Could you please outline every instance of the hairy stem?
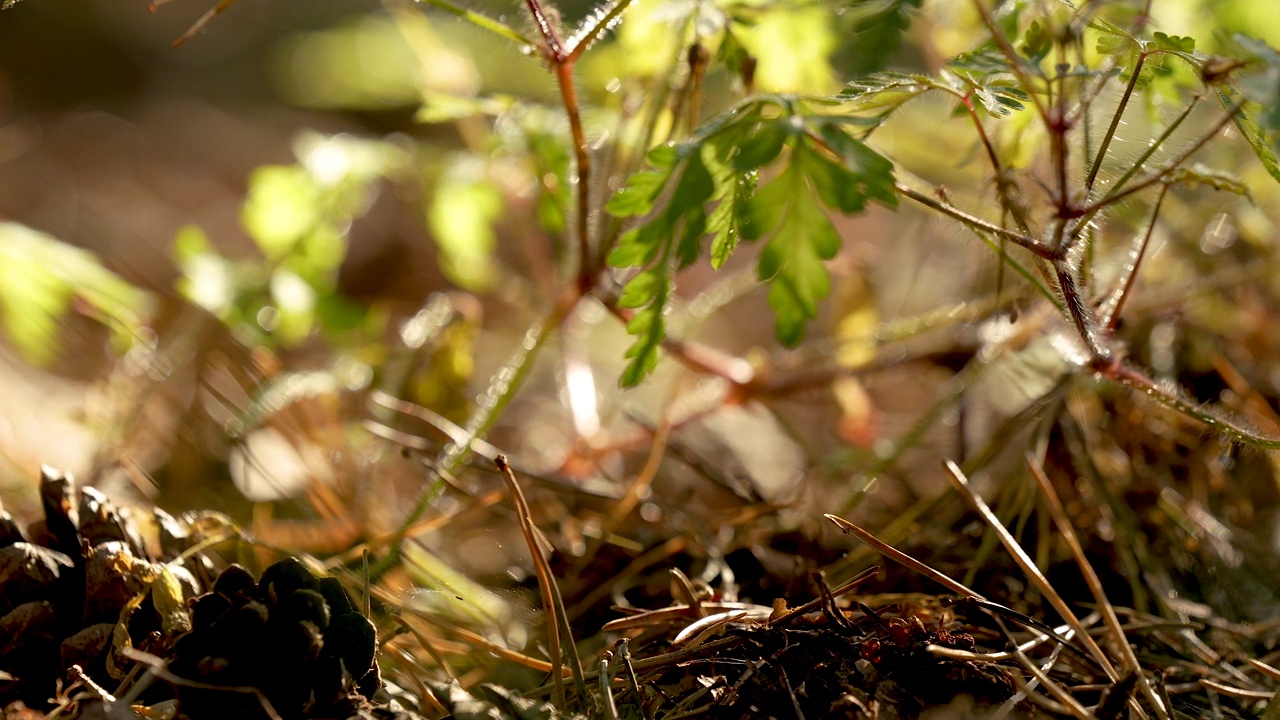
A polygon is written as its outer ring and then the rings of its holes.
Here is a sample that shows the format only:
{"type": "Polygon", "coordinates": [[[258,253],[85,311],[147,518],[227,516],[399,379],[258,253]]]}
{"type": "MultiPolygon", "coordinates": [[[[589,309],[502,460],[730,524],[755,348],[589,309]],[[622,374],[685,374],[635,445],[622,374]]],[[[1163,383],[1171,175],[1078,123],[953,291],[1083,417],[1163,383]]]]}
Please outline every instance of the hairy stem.
{"type": "Polygon", "coordinates": [[[1091,192],[1103,161],[1137,83],[1143,66],[1147,57],[1145,53],[1139,55],[1134,67],[1129,81],[1093,160],[1086,182],[1086,194],[1091,192]]]}
{"type": "Polygon", "coordinates": [[[1162,167],[1145,178],[1123,190],[1119,190],[1118,186],[1105,197],[1085,208],[1085,212],[1095,212],[1106,206],[1163,181],[1171,173],[1177,169],[1223,129],[1228,123],[1232,122],[1243,106],[1243,101],[1228,109],[1228,112],[1186,148],[1162,167]]]}
{"type": "Polygon", "coordinates": [[[1124,268],[1125,276],[1122,283],[1109,300],[1102,319],[1103,332],[1109,336],[1113,334],[1126,301],[1130,294],[1144,256],[1158,219],[1162,204],[1166,196],[1169,187],[1166,183],[1162,188],[1155,204],[1150,222],[1140,241],[1131,252],[1129,261],[1124,268]]]}
{"type": "Polygon", "coordinates": [[[1053,265],[1062,298],[1065,302],[1068,313],[1081,338],[1086,345],[1095,362],[1110,362],[1112,355],[1111,351],[1102,345],[1098,337],[1096,322],[1089,302],[1085,297],[1075,273],[1071,270],[1069,261],[1062,259],[1054,261],[1053,265]]]}
{"type": "Polygon", "coordinates": [[[463,19],[476,26],[527,46],[536,46],[536,41],[505,24],[493,18],[464,8],[445,0],[421,0],[432,6],[463,19]]]}
{"type": "Polygon", "coordinates": [[[612,25],[631,4],[634,0],[618,0],[602,15],[592,15],[585,21],[583,26],[572,39],[573,46],[570,50],[566,60],[571,63],[577,60],[596,39],[612,25]]]}
{"type": "Polygon", "coordinates": [[[1059,255],[1043,243],[1023,234],[1009,230],[998,225],[969,214],[948,203],[922,193],[900,183],[894,183],[895,191],[900,194],[972,228],[1001,237],[1006,238],[1038,255],[1047,259],[1053,259],[1059,255]]]}

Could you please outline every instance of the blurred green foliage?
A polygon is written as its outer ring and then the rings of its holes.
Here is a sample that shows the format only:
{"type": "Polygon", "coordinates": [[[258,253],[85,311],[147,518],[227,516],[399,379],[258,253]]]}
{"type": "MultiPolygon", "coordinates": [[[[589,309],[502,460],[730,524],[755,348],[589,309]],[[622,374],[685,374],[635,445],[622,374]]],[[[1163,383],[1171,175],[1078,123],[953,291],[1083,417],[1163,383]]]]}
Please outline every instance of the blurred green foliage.
{"type": "Polygon", "coordinates": [[[46,234],[17,223],[3,222],[0,226],[0,307],[6,333],[26,358],[33,363],[42,364],[53,360],[59,351],[58,328],[62,316],[74,308],[110,327],[117,352],[128,349],[134,331],[149,319],[153,300],[146,293],[103,267],[99,259],[88,251],[70,246],[46,234]]]}
{"type": "Polygon", "coordinates": [[[186,298],[224,320],[249,345],[297,346],[316,329],[336,334],[356,328],[367,319],[366,310],[341,296],[336,287],[337,274],[347,253],[347,238],[352,222],[368,210],[376,181],[404,170],[409,155],[392,143],[340,135],[330,137],[308,134],[298,139],[295,149],[299,161],[296,165],[259,167],[252,176],[240,220],[261,253],[257,258],[233,260],[221,254],[199,228],[187,227],[174,240],[174,258],[182,274],[177,287],[186,298]]]}

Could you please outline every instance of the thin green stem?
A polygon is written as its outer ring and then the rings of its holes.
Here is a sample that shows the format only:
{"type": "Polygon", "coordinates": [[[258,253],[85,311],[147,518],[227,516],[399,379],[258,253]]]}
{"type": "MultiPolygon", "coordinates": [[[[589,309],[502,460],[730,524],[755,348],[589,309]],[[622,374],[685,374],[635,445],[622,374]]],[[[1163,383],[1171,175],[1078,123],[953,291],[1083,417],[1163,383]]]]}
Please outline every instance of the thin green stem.
{"type": "Polygon", "coordinates": [[[895,183],[894,187],[896,192],[970,227],[998,236],[1004,237],[1046,259],[1052,259],[1057,255],[1048,246],[1032,238],[969,214],[948,203],[922,193],[900,183],[895,183]]]}
{"type": "MultiPolygon", "coordinates": [[[[575,306],[580,296],[573,293],[558,304],[546,317],[529,328],[523,342],[506,365],[491,378],[490,385],[464,430],[465,436],[446,446],[434,464],[439,475],[452,475],[461,470],[474,443],[488,433],[525,380],[540,350],[575,306]]],[[[401,555],[401,544],[408,532],[418,521],[430,503],[438,494],[441,481],[437,479],[424,489],[414,506],[396,530],[389,545],[390,552],[370,569],[370,576],[375,580],[398,563],[401,555]]]]}
{"type": "Polygon", "coordinates": [[[1146,54],[1140,54],[1132,71],[1131,79],[1128,83],[1092,163],[1086,182],[1086,195],[1091,192],[1097,176],[1112,140],[1135,88],[1147,56],[1146,54]]]}
{"type": "Polygon", "coordinates": [[[580,57],[590,45],[618,19],[634,0],[618,0],[603,14],[592,14],[570,40],[571,46],[566,60],[571,63],[580,57]]]}
{"type": "MultiPolygon", "coordinates": [[[[1121,177],[1111,184],[1104,196],[1090,205],[1082,209],[1082,213],[1092,214],[1116,197],[1121,190],[1145,165],[1145,164],[1185,121],[1203,97],[1197,95],[1161,133],[1155,140],[1151,141],[1143,152],[1131,165],[1121,177]]],[[[1221,126],[1216,126],[1210,136],[1219,130],[1221,126]]]]}
{"type": "Polygon", "coordinates": [[[1280,450],[1280,437],[1266,435],[1183,397],[1173,385],[1156,381],[1137,369],[1126,364],[1116,363],[1102,371],[1103,376],[1122,385],[1141,391],[1158,402],[1203,424],[1231,440],[1254,447],[1267,450],[1280,450]]]}
{"type": "Polygon", "coordinates": [[[536,41],[505,24],[488,16],[472,11],[454,4],[446,0],[418,0],[463,19],[481,28],[528,46],[537,46],[536,41]]]}
{"type": "Polygon", "coordinates": [[[1234,106],[1216,123],[1164,166],[1147,177],[1122,191],[1108,193],[1106,197],[1085,208],[1085,212],[1095,212],[1106,206],[1161,182],[1171,173],[1176,170],[1228,124],[1243,107],[1243,103],[1239,103],[1234,106]]]}
{"type": "Polygon", "coordinates": [[[1131,257],[1124,270],[1126,274],[1121,285],[1111,297],[1104,311],[1102,320],[1103,332],[1109,336],[1113,334],[1125,303],[1130,294],[1151,237],[1155,228],[1163,202],[1170,186],[1166,183],[1161,189],[1153,210],[1150,222],[1137,247],[1131,252],[1131,257]]]}
{"type": "Polygon", "coordinates": [[[1068,245],[1074,244],[1080,233],[1092,220],[1100,210],[1111,202],[1114,195],[1143,167],[1145,163],[1172,135],[1189,116],[1202,97],[1196,96],[1157,138],[1150,143],[1147,148],[1120,178],[1111,184],[1109,191],[1104,197],[1090,205],[1080,209],[1080,216],[1070,234],[1068,245]]]}

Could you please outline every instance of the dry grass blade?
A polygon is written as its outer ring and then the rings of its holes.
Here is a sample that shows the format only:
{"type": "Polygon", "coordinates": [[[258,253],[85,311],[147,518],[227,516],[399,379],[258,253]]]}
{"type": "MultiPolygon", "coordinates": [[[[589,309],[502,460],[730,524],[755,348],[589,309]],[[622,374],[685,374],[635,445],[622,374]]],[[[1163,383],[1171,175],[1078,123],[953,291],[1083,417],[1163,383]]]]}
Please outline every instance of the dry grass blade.
{"type": "Polygon", "coordinates": [[[955,488],[970,505],[993,529],[1002,543],[1025,574],[1076,633],[1082,643],[1098,662],[1113,683],[1119,678],[1109,659],[1066,603],[1050,584],[1031,559],[986,504],[970,487],[966,476],[955,463],[948,461],[944,463],[955,488]]]}
{"type": "Polygon", "coordinates": [[[1072,554],[1090,591],[1098,605],[1104,624],[1110,632],[1114,651],[1122,658],[1124,669],[1128,672],[1136,673],[1136,680],[1141,691],[1162,718],[1167,716],[1163,703],[1159,700],[1139,664],[1136,656],[1127,639],[1116,612],[1106,596],[1100,580],[1086,557],[1067,514],[1042,465],[1032,453],[1027,454],[1027,464],[1038,485],[1050,514],[1072,554]]]}
{"type": "MultiPolygon", "coordinates": [[[[1006,660],[1016,656],[1013,650],[988,653],[975,653],[958,649],[929,644],[925,650],[939,657],[986,662],[994,662],[1006,660]]],[[[1056,635],[1041,633],[1017,646],[1024,653],[1050,640],[1058,641],[1060,636],[1064,639],[1069,639],[1073,634],[1067,626],[1063,625],[1053,629],[1056,635]]],[[[1095,615],[1092,620],[1087,618],[1081,622],[1088,625],[1097,620],[1095,615]]],[[[1068,647],[1060,642],[1059,647],[1068,647]]]]}
{"type": "Polygon", "coordinates": [[[747,603],[709,603],[699,606],[704,611],[700,616],[691,606],[681,604],[659,609],[640,612],[626,617],[613,620],[601,627],[604,632],[617,632],[636,629],[649,628],[665,625],[680,625],[688,620],[706,616],[708,610],[718,614],[735,611],[752,611],[763,612],[767,615],[771,611],[769,607],[747,603]]]}
{"type": "Polygon", "coordinates": [[[688,607],[692,609],[698,618],[705,618],[708,614],[706,610],[702,605],[692,584],[688,577],[679,568],[671,568],[669,572],[671,577],[671,590],[673,598],[684,602],[688,607]]]}
{"type": "MultiPolygon", "coordinates": [[[[235,0],[220,0],[216,5],[204,13],[191,27],[172,43],[175,48],[180,46],[199,32],[211,21],[218,15],[225,11],[237,1],[235,0]]],[[[158,3],[154,3],[151,8],[153,10],[158,3]]]]}
{"type": "Polygon", "coordinates": [[[1268,664],[1256,659],[1250,658],[1249,663],[1257,670],[1273,680],[1280,681],[1280,670],[1268,664]]]}
{"type": "MultiPolygon", "coordinates": [[[[1033,678],[1053,696],[1056,701],[1073,716],[1081,720],[1096,720],[1095,716],[1064,689],[1050,678],[1021,650],[1019,645],[1014,641],[1003,621],[997,617],[994,619],[1009,640],[1014,655],[1033,678]]],[[[1020,690],[1029,698],[1037,697],[1028,686],[1020,686],[1020,690]]]]}
{"type": "Polygon", "coordinates": [[[510,649],[491,640],[483,635],[443,621],[427,612],[401,602],[396,594],[375,585],[371,591],[376,598],[404,614],[417,618],[459,638],[472,646],[481,648],[497,657],[543,673],[551,673],[555,667],[559,667],[560,676],[564,677],[572,675],[572,670],[559,664],[553,667],[551,662],[531,657],[510,649]]]}
{"type": "Polygon", "coordinates": [[[552,674],[557,702],[561,708],[567,709],[562,672],[561,631],[563,630],[574,674],[575,685],[581,700],[585,705],[587,698],[581,662],[568,625],[568,618],[558,586],[541,547],[539,532],[533,522],[529,505],[505,456],[500,454],[494,462],[506,481],[512,494],[521,528],[530,550],[546,611],[548,630],[548,647],[552,664],[552,674]]]}
{"type": "Polygon", "coordinates": [[[602,699],[602,714],[605,720],[618,720],[618,713],[612,690],[612,658],[607,655],[599,660],[599,688],[602,699]]]}
{"type": "Polygon", "coordinates": [[[959,582],[904,553],[884,543],[862,528],[838,516],[831,514],[824,514],[826,518],[846,533],[853,534],[870,547],[884,556],[929,578],[942,585],[952,592],[965,597],[986,601],[986,598],[959,582]]]}
{"type": "Polygon", "coordinates": [[[1252,690],[1230,686],[1208,679],[1201,678],[1199,683],[1206,688],[1224,695],[1235,698],[1249,700],[1272,700],[1275,696],[1275,692],[1271,691],[1266,691],[1252,690]]]}
{"type": "Polygon", "coordinates": [[[458,677],[443,655],[431,640],[415,627],[402,618],[397,618],[397,624],[407,632],[411,634],[444,672],[451,681],[458,681],[458,677]]]}
{"type": "MultiPolygon", "coordinates": [[[[873,577],[879,570],[880,566],[871,566],[849,580],[831,589],[828,597],[831,601],[855,589],[860,584],[873,577]]],[[[793,618],[803,615],[821,606],[827,598],[819,597],[787,611],[770,619],[768,624],[773,626],[785,623],[793,618]]]]}
{"type": "Polygon", "coordinates": [[[767,619],[768,612],[759,612],[754,614],[749,611],[732,611],[703,617],[681,630],[672,641],[672,645],[679,647],[694,647],[704,642],[717,632],[730,623],[744,621],[762,621],[767,619]]]}

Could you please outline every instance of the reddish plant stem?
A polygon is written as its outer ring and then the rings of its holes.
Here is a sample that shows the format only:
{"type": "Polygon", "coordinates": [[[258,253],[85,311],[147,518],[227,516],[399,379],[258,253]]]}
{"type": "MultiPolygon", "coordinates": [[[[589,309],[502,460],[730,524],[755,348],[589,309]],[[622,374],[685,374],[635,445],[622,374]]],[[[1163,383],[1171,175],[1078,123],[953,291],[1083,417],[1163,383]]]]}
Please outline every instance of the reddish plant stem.
{"type": "Polygon", "coordinates": [[[972,101],[972,93],[964,95],[961,99],[973,123],[980,140],[985,150],[994,173],[997,193],[1003,209],[1012,216],[1015,222],[1024,234],[1029,234],[1029,227],[1022,209],[1013,201],[1011,191],[1013,184],[1007,175],[972,101]]]}
{"type": "Polygon", "coordinates": [[[527,5],[540,33],[543,37],[546,44],[544,53],[550,61],[557,64],[565,59],[565,53],[563,43],[554,25],[542,7],[540,0],[525,0],[527,5]]]}
{"type": "Polygon", "coordinates": [[[1076,273],[1071,269],[1069,261],[1063,259],[1054,261],[1053,265],[1062,298],[1065,302],[1068,312],[1082,340],[1086,345],[1095,363],[1109,363],[1113,357],[1112,352],[1101,343],[1098,337],[1094,315],[1091,306],[1083,296],[1076,273]]]}
{"type": "Polygon", "coordinates": [[[1117,292],[1115,301],[1104,321],[1104,331],[1108,337],[1113,334],[1116,328],[1120,314],[1131,291],[1150,240],[1156,225],[1162,205],[1169,187],[1166,183],[1162,188],[1154,206],[1151,219],[1143,238],[1126,270],[1127,275],[1122,286],[1117,292]]]}
{"type": "Polygon", "coordinates": [[[590,189],[591,167],[590,152],[580,114],[575,82],[573,76],[574,60],[567,59],[556,64],[556,74],[569,122],[575,152],[577,191],[577,204],[575,222],[579,258],[578,287],[581,294],[587,294],[594,285],[599,268],[593,260],[588,230],[591,193],[590,189]]]}
{"type": "Polygon", "coordinates": [[[591,245],[588,233],[588,218],[590,211],[590,151],[582,123],[579,103],[573,72],[580,51],[567,49],[554,24],[544,9],[540,0],[526,0],[526,4],[543,39],[542,55],[552,65],[570,126],[576,164],[577,204],[575,216],[575,231],[577,235],[578,259],[577,287],[580,295],[585,295],[593,288],[597,269],[592,257],[591,245]]]}
{"type": "Polygon", "coordinates": [[[1060,255],[1043,243],[1023,234],[1009,230],[998,225],[969,214],[950,204],[915,190],[901,183],[895,183],[895,191],[900,194],[964,224],[1002,238],[1006,238],[1043,258],[1053,260],[1060,255]]]}

